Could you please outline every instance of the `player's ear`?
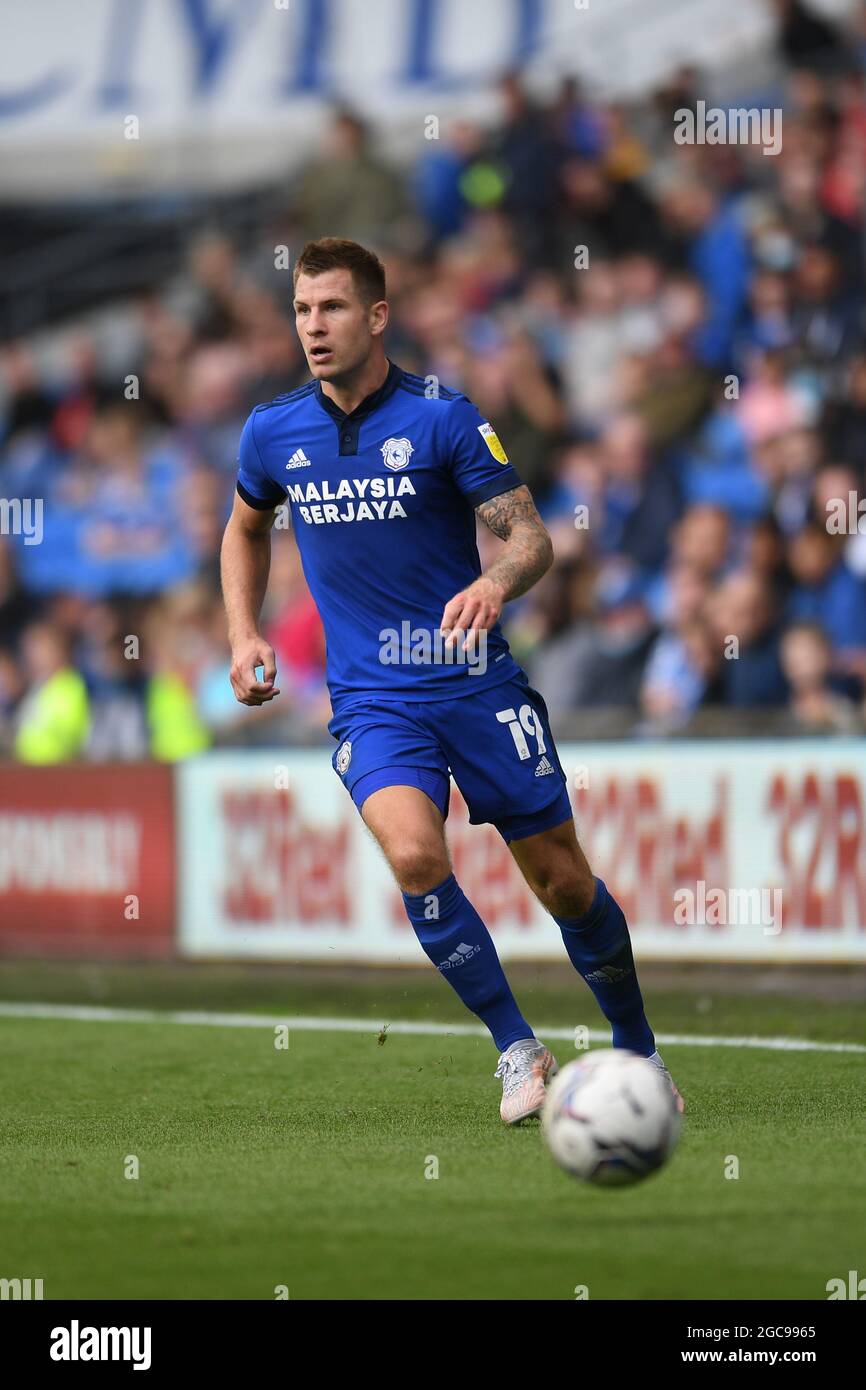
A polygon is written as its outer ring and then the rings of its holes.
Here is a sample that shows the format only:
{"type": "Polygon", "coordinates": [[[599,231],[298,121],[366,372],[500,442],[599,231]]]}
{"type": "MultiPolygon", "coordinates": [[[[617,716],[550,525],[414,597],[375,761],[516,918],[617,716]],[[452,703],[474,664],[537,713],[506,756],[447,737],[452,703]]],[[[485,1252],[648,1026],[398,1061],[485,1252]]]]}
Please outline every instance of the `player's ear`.
{"type": "Polygon", "coordinates": [[[380,335],[384,330],[387,325],[389,314],[389,307],[387,301],[384,300],[373,303],[370,307],[369,314],[369,324],[371,333],[376,336],[380,335]]]}

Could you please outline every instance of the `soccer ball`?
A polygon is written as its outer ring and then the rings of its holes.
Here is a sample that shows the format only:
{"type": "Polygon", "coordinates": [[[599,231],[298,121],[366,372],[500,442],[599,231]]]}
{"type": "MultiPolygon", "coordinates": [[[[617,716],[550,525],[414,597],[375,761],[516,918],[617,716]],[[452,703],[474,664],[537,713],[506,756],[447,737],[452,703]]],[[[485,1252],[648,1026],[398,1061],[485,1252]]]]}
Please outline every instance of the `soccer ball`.
{"type": "Polygon", "coordinates": [[[670,1087],[661,1071],[647,1059],[625,1049],[598,1049],[566,1065],[549,1084],[542,1113],[542,1131],[555,1161],[574,1177],[600,1185],[621,1186],[638,1182],[662,1166],[676,1146],[682,1123],[670,1087]]]}

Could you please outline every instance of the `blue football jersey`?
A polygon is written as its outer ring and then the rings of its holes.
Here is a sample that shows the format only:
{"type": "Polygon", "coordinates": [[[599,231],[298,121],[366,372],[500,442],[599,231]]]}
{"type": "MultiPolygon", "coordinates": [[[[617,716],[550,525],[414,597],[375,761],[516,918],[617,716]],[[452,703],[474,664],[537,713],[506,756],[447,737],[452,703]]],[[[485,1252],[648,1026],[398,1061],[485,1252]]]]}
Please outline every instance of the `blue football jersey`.
{"type": "Polygon", "coordinates": [[[481,566],[475,538],[475,506],[522,484],[491,426],[463,393],[442,389],[428,395],[424,380],[390,362],[386,381],[347,415],[328,397],[316,380],[252,410],[241,435],[237,492],[251,506],[260,509],[288,505],[307,581],[322,619],[327,642],[327,678],[333,706],[364,695],[403,700],[449,698],[510,679],[519,671],[498,624],[468,653],[446,652],[439,628],[445,603],[480,576],[481,566]]]}

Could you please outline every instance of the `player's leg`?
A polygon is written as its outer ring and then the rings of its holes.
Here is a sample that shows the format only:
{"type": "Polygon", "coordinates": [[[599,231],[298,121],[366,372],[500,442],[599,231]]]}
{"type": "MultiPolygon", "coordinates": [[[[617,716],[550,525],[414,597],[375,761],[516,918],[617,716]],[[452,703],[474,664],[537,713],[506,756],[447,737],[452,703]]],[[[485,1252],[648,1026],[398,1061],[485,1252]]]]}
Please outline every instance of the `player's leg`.
{"type": "Polygon", "coordinates": [[[386,785],[366,796],[360,807],[362,818],[375,837],[386,858],[401,891],[413,895],[423,894],[442,882],[452,871],[445,838],[443,814],[436,802],[419,787],[406,785],[386,785]]]}
{"type": "Polygon", "coordinates": [[[576,970],[588,984],[611,1027],[613,1047],[626,1048],[649,1058],[667,1075],[681,1110],[683,1102],[658,1052],[646,1014],[637,975],[627,923],[622,910],[601,879],[595,877],[578,842],[572,817],[560,824],[509,842],[509,848],[528,885],[559,927],[569,957],[576,970]]]}
{"type": "Polygon", "coordinates": [[[455,779],[468,804],[472,822],[490,821],[506,840],[532,889],[558,922],[571,962],[589,985],[612,1027],[614,1044],[656,1058],[653,1034],[646,1019],[624,915],[601,881],[595,878],[577,842],[566,778],[552,736],[545,701],[524,679],[516,678],[460,701],[460,710],[442,710],[440,735],[455,779]]]}
{"type": "MultiPolygon", "coordinates": [[[[444,833],[444,812],[447,807],[448,778],[443,775],[441,788],[428,780],[428,792],[411,785],[386,785],[372,792],[361,801],[361,815],[380,845],[401,890],[407,914],[423,950],[465,1004],[487,1027],[502,1054],[515,1044],[533,1038],[532,1029],[522,1015],[506,979],[492,939],[484,923],[459,886],[451,869],[444,833]]],[[[400,775],[399,771],[381,771],[375,777],[400,775]]],[[[502,1116],[511,1122],[525,1115],[502,1116]]]]}
{"type": "Polygon", "coordinates": [[[576,836],[574,822],[571,818],[557,826],[509,842],[509,848],[528,885],[559,927],[570,961],[591,988],[612,1029],[614,1047],[624,1047],[649,1057],[655,1050],[654,1036],[647,1020],[637,978],[627,924],[619,906],[602,881],[594,877],[576,836]]]}

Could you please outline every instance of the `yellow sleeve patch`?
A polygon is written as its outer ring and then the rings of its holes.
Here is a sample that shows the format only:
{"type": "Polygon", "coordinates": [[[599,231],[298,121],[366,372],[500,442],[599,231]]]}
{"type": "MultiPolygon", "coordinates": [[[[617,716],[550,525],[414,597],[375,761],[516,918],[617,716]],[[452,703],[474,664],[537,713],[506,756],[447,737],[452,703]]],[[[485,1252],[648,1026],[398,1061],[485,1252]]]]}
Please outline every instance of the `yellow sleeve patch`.
{"type": "Polygon", "coordinates": [[[507,465],[509,461],[503,446],[493,428],[488,421],[477,427],[491,454],[500,464],[507,465]]]}

